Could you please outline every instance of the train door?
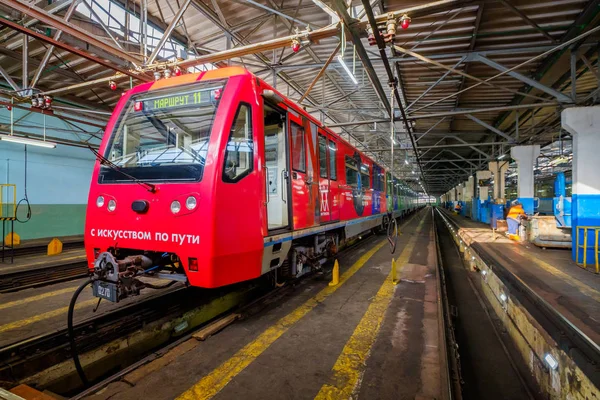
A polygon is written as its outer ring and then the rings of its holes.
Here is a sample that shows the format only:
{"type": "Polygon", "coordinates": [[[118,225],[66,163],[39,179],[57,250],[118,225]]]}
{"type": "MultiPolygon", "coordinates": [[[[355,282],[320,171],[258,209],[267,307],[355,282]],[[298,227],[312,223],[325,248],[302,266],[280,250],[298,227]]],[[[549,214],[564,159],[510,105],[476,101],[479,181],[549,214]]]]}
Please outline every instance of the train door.
{"type": "Polygon", "coordinates": [[[281,230],[289,228],[290,202],[289,203],[290,193],[288,157],[289,152],[285,124],[285,113],[265,103],[264,107],[265,163],[265,175],[267,182],[267,223],[268,231],[281,230]]]}
{"type": "MultiPolygon", "coordinates": [[[[316,155],[307,158],[307,153],[311,148],[307,149],[310,132],[310,124],[305,124],[302,117],[291,110],[288,114],[288,123],[291,163],[291,190],[293,225],[293,229],[300,229],[311,226],[315,224],[315,215],[318,215],[319,209],[316,202],[317,194],[318,182],[315,182],[316,177],[314,176],[316,155]]],[[[312,150],[316,147],[312,145],[312,150]]]]}
{"type": "Polygon", "coordinates": [[[340,218],[340,201],[341,203],[339,184],[337,170],[337,161],[338,147],[336,142],[329,136],[327,142],[328,159],[329,187],[330,213],[330,221],[338,221],[340,218]]]}
{"type": "Polygon", "coordinates": [[[325,223],[331,221],[331,209],[330,184],[329,161],[329,151],[327,143],[327,139],[324,132],[320,131],[318,137],[319,173],[319,192],[320,214],[320,221],[325,223]]]}

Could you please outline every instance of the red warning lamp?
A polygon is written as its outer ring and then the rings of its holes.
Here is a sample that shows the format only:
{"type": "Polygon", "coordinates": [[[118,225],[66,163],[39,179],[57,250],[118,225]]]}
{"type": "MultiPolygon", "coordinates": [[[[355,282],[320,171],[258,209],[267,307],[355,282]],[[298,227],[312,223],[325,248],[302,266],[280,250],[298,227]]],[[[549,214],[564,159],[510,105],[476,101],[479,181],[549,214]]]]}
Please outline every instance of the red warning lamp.
{"type": "Polygon", "coordinates": [[[115,81],[110,81],[109,84],[110,89],[114,91],[115,90],[117,89],[117,85],[115,81]]]}
{"type": "Polygon", "coordinates": [[[44,104],[45,108],[50,108],[52,104],[52,97],[48,96],[44,96],[44,104]]]}
{"type": "Polygon", "coordinates": [[[406,15],[406,14],[401,17],[401,28],[405,30],[409,27],[411,20],[411,18],[406,15]]]}
{"type": "Polygon", "coordinates": [[[177,76],[181,76],[183,73],[182,69],[178,66],[174,68],[174,75],[177,76]]]}
{"type": "Polygon", "coordinates": [[[218,101],[220,98],[222,93],[222,89],[216,89],[211,92],[212,98],[214,101],[218,101]]]}
{"type": "Polygon", "coordinates": [[[189,264],[188,268],[190,272],[191,271],[197,272],[198,270],[198,262],[197,258],[189,258],[189,264]]]}
{"type": "Polygon", "coordinates": [[[134,111],[138,112],[143,110],[143,102],[139,101],[136,101],[134,104],[134,111]]]}
{"type": "Polygon", "coordinates": [[[291,47],[293,52],[295,53],[299,52],[301,45],[300,41],[297,39],[293,39],[292,41],[292,45],[291,47]]]}
{"type": "Polygon", "coordinates": [[[12,111],[12,106],[11,105],[7,105],[6,108],[8,111],[12,111]]]}

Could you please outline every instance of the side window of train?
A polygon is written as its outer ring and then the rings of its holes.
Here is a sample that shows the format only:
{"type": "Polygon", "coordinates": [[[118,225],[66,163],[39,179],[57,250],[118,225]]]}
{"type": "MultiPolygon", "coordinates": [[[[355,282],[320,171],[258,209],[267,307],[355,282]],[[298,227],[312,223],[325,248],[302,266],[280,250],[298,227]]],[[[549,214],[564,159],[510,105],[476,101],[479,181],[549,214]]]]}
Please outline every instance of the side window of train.
{"type": "Polygon", "coordinates": [[[325,137],[321,135],[318,136],[319,157],[319,161],[320,177],[323,178],[327,178],[327,142],[325,137]]]}
{"type": "Polygon", "coordinates": [[[358,170],[357,170],[355,161],[350,157],[346,155],[345,160],[345,161],[346,184],[352,186],[357,187],[358,185],[358,170]]]}
{"type": "Polygon", "coordinates": [[[237,182],[250,173],[253,169],[254,160],[253,159],[253,143],[251,113],[250,105],[242,103],[238,108],[235,118],[233,122],[228,143],[226,148],[223,175],[223,182],[233,183],[237,182]]]}
{"type": "Polygon", "coordinates": [[[328,142],[330,159],[329,157],[330,169],[330,179],[333,180],[337,180],[337,171],[336,167],[337,147],[336,143],[330,140],[328,142]]]}
{"type": "Polygon", "coordinates": [[[292,161],[292,167],[293,169],[301,172],[305,172],[306,168],[305,145],[304,135],[305,133],[304,128],[294,122],[291,122],[291,127],[292,161]]]}
{"type": "Polygon", "coordinates": [[[370,179],[370,170],[369,166],[365,164],[361,164],[361,180],[362,188],[367,189],[371,188],[370,179]]]}

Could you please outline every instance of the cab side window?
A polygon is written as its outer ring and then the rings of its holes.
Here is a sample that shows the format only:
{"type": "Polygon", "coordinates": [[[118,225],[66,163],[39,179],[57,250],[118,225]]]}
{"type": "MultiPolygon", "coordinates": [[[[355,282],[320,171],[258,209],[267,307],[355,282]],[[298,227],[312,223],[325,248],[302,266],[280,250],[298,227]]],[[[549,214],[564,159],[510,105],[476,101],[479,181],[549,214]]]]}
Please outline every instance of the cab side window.
{"type": "Polygon", "coordinates": [[[226,148],[223,175],[223,182],[233,183],[237,182],[250,173],[253,169],[253,144],[251,112],[251,107],[247,104],[242,103],[238,108],[232,126],[228,143],[226,148]]]}

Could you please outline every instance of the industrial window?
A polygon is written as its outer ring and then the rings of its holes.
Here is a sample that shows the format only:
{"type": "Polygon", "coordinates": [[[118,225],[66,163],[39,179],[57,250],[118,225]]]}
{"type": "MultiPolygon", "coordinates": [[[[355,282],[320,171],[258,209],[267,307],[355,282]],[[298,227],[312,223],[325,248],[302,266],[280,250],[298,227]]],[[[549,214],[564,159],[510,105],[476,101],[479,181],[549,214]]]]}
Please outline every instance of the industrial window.
{"type": "Polygon", "coordinates": [[[370,175],[369,166],[365,164],[361,164],[361,184],[362,188],[368,189],[371,188],[370,181],[370,175]]]}
{"type": "Polygon", "coordinates": [[[355,160],[350,157],[346,156],[345,161],[346,183],[351,186],[358,186],[358,169],[357,171],[355,160]]]}
{"type": "Polygon", "coordinates": [[[329,161],[330,169],[329,167],[330,179],[333,180],[337,180],[336,159],[337,148],[336,143],[330,140],[328,141],[329,155],[329,161]]]}
{"type": "Polygon", "coordinates": [[[299,125],[291,121],[292,162],[292,168],[298,171],[305,172],[305,152],[304,129],[299,125]]]}
{"type": "Polygon", "coordinates": [[[223,176],[223,181],[231,183],[239,181],[253,170],[253,145],[252,134],[251,109],[249,105],[245,104],[240,104],[235,117],[226,149],[223,176]]]}
{"type": "Polygon", "coordinates": [[[319,144],[318,142],[319,148],[319,156],[320,176],[322,178],[327,178],[327,141],[325,137],[319,134],[318,138],[319,144]]]}

